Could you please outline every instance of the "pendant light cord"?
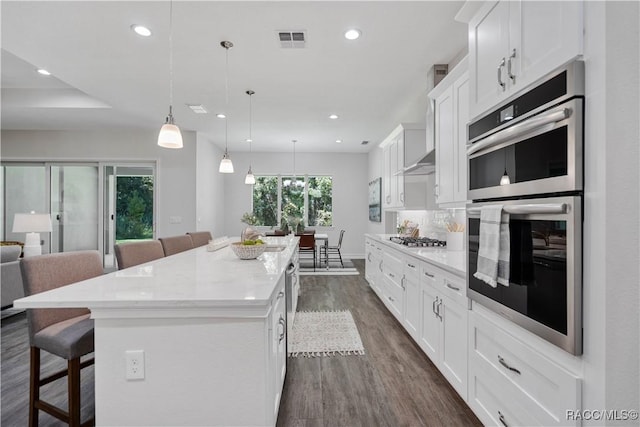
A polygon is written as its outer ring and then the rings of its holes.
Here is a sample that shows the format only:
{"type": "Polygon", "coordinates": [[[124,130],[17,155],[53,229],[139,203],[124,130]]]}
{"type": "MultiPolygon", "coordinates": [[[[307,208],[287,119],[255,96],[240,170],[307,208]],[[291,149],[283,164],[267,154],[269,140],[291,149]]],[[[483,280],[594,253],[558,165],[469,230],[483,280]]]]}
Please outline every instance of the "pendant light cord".
{"type": "Polygon", "coordinates": [[[170,71],[169,69],[170,83],[170,116],[172,116],[173,92],[173,51],[172,47],[173,43],[172,18],[172,1],[170,1],[170,21],[169,44],[169,65],[170,71]]]}
{"type": "Polygon", "coordinates": [[[249,119],[249,125],[250,123],[249,130],[249,135],[250,155],[250,167],[251,169],[252,151],[252,98],[253,92],[251,91],[247,91],[247,93],[249,93],[250,104],[249,119]]]}
{"type": "Polygon", "coordinates": [[[226,67],[225,76],[225,103],[226,107],[225,128],[225,155],[227,154],[228,148],[228,138],[227,129],[228,117],[229,95],[229,74],[228,57],[229,47],[228,45],[224,45],[226,51],[225,58],[225,69],[226,67]]]}

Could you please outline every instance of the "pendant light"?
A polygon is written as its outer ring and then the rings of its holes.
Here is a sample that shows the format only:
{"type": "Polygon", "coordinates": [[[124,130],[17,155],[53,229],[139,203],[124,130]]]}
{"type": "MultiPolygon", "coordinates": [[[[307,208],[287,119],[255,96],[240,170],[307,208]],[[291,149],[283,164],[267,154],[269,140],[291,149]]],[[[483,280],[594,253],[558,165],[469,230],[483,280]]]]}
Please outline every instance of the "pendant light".
{"type": "Polygon", "coordinates": [[[250,161],[249,169],[245,178],[245,184],[250,185],[256,184],[255,177],[253,174],[251,166],[252,150],[252,96],[256,93],[252,90],[247,90],[246,93],[249,97],[249,139],[248,139],[250,151],[249,159],[250,161]]]}
{"type": "Polygon", "coordinates": [[[157,144],[162,147],[167,148],[178,149],[183,147],[183,142],[180,130],[174,123],[174,119],[172,114],[173,92],[173,63],[172,40],[172,3],[170,0],[170,21],[169,44],[169,72],[170,82],[169,99],[170,97],[169,113],[164,124],[159,132],[157,144]]]}
{"type": "Polygon", "coordinates": [[[297,140],[292,140],[293,146],[293,178],[290,184],[291,186],[295,187],[299,187],[304,186],[304,181],[303,181],[299,183],[297,179],[296,172],[296,151],[295,147],[297,142],[297,140]]]}
{"type": "Polygon", "coordinates": [[[507,161],[506,156],[506,150],[505,152],[504,158],[505,160],[505,169],[503,175],[500,180],[500,184],[501,186],[510,184],[510,178],[507,172],[507,168],[506,165],[507,161]]]}
{"type": "MultiPolygon", "coordinates": [[[[228,152],[228,110],[226,113],[227,117],[225,119],[225,151],[222,159],[220,163],[219,170],[220,173],[234,173],[233,163],[229,157],[228,152]]],[[[225,80],[226,102],[227,111],[228,109],[228,100],[229,96],[228,79],[229,70],[228,63],[228,52],[231,47],[233,47],[233,43],[229,41],[223,41],[219,43],[222,47],[226,49],[226,67],[225,80]]]]}

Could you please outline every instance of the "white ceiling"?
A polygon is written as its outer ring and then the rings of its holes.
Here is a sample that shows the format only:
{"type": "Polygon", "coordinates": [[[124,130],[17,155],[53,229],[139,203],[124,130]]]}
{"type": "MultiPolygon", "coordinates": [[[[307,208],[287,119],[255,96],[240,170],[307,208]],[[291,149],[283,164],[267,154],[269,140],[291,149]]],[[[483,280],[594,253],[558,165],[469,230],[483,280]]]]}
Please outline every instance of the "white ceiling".
{"type": "MultiPolygon", "coordinates": [[[[246,90],[253,89],[253,151],[290,151],[292,138],[300,141],[295,149],[310,152],[366,152],[401,122],[424,121],[428,70],[436,63],[449,63],[466,48],[466,26],[453,18],[464,2],[400,1],[325,1],[259,2],[173,1],[173,110],[176,123],[184,130],[199,131],[220,147],[224,146],[224,121],[215,117],[216,112],[227,112],[229,151],[247,151],[249,100],[246,90]],[[305,30],[308,37],[305,49],[282,49],[277,39],[277,30],[305,30]],[[229,104],[225,99],[225,49],[220,46],[221,40],[231,40],[235,45],[229,52],[229,104]],[[362,30],[362,38],[348,42],[342,35],[350,26],[362,30]],[[205,115],[196,115],[185,104],[203,104],[210,113],[205,115]],[[331,112],[340,115],[338,121],[327,118],[331,112]],[[368,147],[360,144],[363,140],[371,141],[368,147]]],[[[2,1],[2,129],[92,129],[121,128],[159,130],[169,109],[169,2],[88,1],[2,1]],[[153,31],[152,37],[142,38],[129,29],[134,23],[146,25],[153,31]],[[37,67],[47,68],[53,75],[46,78],[34,72],[37,67]]]]}

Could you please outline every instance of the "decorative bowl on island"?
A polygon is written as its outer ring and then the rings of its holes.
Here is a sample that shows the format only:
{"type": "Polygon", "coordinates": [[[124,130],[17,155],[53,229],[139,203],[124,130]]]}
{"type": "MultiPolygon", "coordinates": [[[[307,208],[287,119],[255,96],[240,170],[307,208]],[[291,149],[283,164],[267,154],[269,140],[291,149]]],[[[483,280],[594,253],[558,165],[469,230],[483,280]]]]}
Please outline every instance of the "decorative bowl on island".
{"type": "Polygon", "coordinates": [[[233,242],[230,246],[235,255],[239,258],[245,260],[255,259],[262,254],[265,250],[267,245],[263,243],[247,245],[242,242],[233,242]]]}

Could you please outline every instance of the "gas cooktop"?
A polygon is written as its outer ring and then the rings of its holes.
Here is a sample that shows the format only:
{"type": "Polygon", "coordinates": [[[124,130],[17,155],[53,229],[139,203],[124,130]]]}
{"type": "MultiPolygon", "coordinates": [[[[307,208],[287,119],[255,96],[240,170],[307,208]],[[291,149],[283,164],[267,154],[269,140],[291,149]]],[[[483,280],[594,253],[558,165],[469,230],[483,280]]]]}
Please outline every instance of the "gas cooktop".
{"type": "Polygon", "coordinates": [[[410,247],[446,247],[446,241],[438,240],[425,237],[419,237],[417,238],[411,237],[393,236],[395,237],[390,237],[390,241],[399,244],[410,247]]]}

